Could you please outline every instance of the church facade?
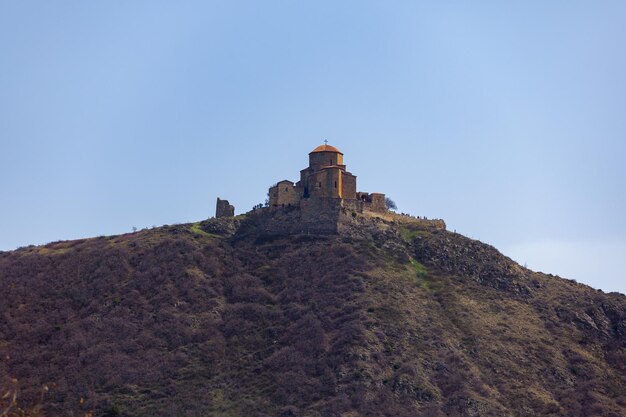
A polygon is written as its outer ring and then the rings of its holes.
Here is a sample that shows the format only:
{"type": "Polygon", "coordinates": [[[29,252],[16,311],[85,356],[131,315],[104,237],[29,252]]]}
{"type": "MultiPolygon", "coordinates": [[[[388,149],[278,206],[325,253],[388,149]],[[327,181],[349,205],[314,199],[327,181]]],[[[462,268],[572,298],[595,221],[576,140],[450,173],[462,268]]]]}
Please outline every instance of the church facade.
{"type": "Polygon", "coordinates": [[[366,211],[383,212],[387,211],[384,194],[374,193],[357,192],[356,176],[347,171],[343,159],[343,153],[333,146],[326,144],[317,147],[309,153],[309,166],[300,171],[300,180],[294,184],[290,179],[281,181],[269,188],[269,208],[275,210],[289,208],[298,208],[308,202],[339,201],[353,209],[360,212],[366,211]]]}

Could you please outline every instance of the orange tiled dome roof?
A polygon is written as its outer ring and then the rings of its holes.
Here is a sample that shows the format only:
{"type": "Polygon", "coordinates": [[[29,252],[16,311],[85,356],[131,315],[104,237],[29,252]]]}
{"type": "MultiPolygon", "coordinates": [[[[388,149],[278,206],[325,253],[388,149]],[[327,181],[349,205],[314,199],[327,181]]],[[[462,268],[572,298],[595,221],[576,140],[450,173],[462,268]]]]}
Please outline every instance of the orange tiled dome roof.
{"type": "Polygon", "coordinates": [[[336,147],[329,145],[325,144],[317,147],[311,152],[309,153],[324,152],[334,152],[339,153],[343,155],[343,153],[339,151],[336,147]]]}

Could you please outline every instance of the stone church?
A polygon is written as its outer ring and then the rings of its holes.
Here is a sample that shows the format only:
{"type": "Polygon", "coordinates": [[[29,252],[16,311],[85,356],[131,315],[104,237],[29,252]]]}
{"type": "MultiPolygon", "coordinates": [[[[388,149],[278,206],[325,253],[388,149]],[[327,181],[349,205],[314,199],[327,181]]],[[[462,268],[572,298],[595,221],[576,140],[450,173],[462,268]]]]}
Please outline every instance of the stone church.
{"type": "Polygon", "coordinates": [[[300,171],[300,179],[297,183],[287,180],[280,181],[269,189],[269,209],[280,209],[294,207],[300,207],[308,202],[339,201],[353,210],[360,212],[366,211],[383,212],[387,211],[384,194],[374,193],[357,192],[356,176],[347,171],[343,159],[343,153],[333,146],[326,144],[317,147],[309,153],[309,166],[300,171]]]}
{"type": "MultiPolygon", "coordinates": [[[[357,192],[356,176],[347,171],[343,159],[343,153],[337,148],[326,143],[317,147],[309,153],[309,166],[300,171],[300,180],[294,184],[291,180],[283,180],[269,188],[267,207],[255,206],[255,211],[287,211],[298,209],[302,220],[321,220],[327,216],[342,210],[357,213],[371,212],[376,213],[388,213],[384,193],[375,193],[357,192]]],[[[228,201],[218,198],[216,205],[216,217],[233,217],[235,209],[228,201]]]]}
{"type": "MultiPolygon", "coordinates": [[[[356,176],[346,170],[343,153],[335,147],[325,143],[309,152],[309,166],[300,171],[300,179],[295,183],[289,180],[283,180],[269,188],[267,201],[263,204],[259,204],[245,214],[245,218],[254,229],[241,228],[240,237],[244,236],[251,230],[255,230],[265,236],[280,236],[297,234],[320,235],[336,234],[351,230],[369,218],[376,218],[380,220],[419,224],[422,226],[445,230],[446,226],[444,221],[440,219],[430,220],[418,218],[404,214],[397,214],[387,208],[385,194],[357,192],[356,176]]],[[[228,218],[234,216],[234,207],[226,200],[217,198],[216,218],[228,218]]]]}

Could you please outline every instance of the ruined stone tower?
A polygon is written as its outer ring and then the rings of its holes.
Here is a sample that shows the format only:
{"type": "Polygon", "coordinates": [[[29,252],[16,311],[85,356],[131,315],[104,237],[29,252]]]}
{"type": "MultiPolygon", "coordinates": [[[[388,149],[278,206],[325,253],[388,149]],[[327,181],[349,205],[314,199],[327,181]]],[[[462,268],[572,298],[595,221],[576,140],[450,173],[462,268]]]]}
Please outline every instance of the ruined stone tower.
{"type": "Polygon", "coordinates": [[[224,217],[233,217],[234,215],[234,206],[229,204],[228,200],[221,200],[218,196],[216,204],[216,213],[215,217],[217,218],[224,217]]]}

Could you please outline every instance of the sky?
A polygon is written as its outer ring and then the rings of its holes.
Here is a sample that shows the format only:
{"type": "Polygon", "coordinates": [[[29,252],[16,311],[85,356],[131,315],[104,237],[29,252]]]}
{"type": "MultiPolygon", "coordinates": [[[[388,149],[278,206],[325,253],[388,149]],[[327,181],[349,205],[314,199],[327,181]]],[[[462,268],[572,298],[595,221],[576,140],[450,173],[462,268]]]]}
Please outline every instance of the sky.
{"type": "Polygon", "coordinates": [[[263,202],[269,186],[281,179],[297,180],[311,150],[326,140],[343,151],[348,170],[357,175],[358,191],[385,192],[403,213],[444,219],[450,229],[492,245],[528,268],[572,279],[606,291],[626,291],[626,130],[626,1],[387,1],[108,1],[104,2],[0,0],[0,251],[55,241],[124,233],[139,228],[198,221],[214,215],[216,197],[228,199],[240,214],[263,202]]]}

